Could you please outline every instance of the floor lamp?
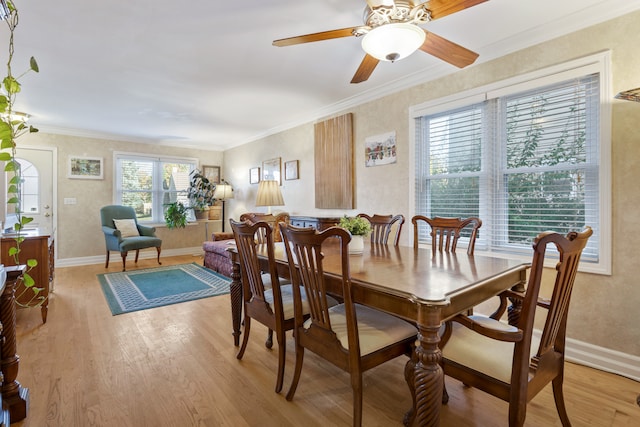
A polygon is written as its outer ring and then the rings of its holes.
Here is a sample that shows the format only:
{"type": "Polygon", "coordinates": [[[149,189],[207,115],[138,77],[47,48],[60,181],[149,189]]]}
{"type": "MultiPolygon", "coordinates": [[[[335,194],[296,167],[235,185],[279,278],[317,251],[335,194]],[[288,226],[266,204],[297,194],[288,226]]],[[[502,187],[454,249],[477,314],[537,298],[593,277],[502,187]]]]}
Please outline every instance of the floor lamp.
{"type": "Polygon", "coordinates": [[[216,185],[213,197],[217,200],[220,200],[222,203],[222,232],[224,232],[225,226],[225,201],[234,198],[234,195],[232,186],[223,180],[220,184],[216,185]]]}
{"type": "Polygon", "coordinates": [[[284,201],[280,189],[280,185],[278,181],[272,180],[264,180],[260,181],[257,193],[256,202],[256,206],[268,206],[268,214],[272,213],[271,212],[271,206],[284,206],[284,201]]]}

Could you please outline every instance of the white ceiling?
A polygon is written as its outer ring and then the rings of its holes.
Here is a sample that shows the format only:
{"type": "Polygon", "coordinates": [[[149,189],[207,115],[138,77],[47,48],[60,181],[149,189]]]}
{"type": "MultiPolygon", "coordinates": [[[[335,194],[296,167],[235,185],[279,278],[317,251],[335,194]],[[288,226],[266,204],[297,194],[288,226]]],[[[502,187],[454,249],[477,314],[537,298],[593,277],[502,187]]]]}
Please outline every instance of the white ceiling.
{"type": "MultiPolygon", "coordinates": [[[[27,74],[21,81],[23,88],[15,109],[32,114],[31,123],[42,131],[219,150],[232,147],[322,117],[376,97],[456,71],[454,67],[420,51],[394,64],[381,62],[367,82],[354,85],[349,83],[364,55],[358,39],[351,37],[285,47],[272,47],[273,39],[361,25],[366,0],[247,0],[243,1],[199,0],[180,2],[165,0],[121,0],[99,1],[74,0],[38,1],[16,0],[21,20],[15,35],[16,52],[13,65],[14,76],[27,69],[30,55],[36,58],[41,72],[27,74]]],[[[615,17],[639,9],[640,0],[492,0],[426,24],[422,27],[480,54],[476,64],[615,17]]],[[[0,29],[0,46],[7,46],[8,33],[3,25],[0,29]]],[[[0,50],[0,62],[5,63],[6,53],[0,50]]]]}

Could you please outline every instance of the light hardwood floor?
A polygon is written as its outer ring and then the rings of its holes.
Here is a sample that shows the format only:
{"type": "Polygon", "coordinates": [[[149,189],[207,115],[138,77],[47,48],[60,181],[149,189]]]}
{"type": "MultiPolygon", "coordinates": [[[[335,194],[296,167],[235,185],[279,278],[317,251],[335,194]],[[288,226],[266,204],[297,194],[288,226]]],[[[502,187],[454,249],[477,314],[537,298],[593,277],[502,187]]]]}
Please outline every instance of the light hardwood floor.
{"type": "MultiPolygon", "coordinates": [[[[284,396],[290,382],[293,364],[293,342],[290,333],[287,342],[288,352],[283,394],[274,393],[278,351],[264,348],[266,329],[257,323],[253,326],[249,346],[242,361],[238,361],[231,334],[230,303],[227,295],[116,316],[111,316],[95,274],[106,272],[103,265],[57,268],[54,292],[50,296],[48,322],[43,326],[38,309],[18,310],[18,352],[21,358],[18,380],[30,390],[30,406],[27,420],[13,425],[27,427],[60,426],[177,426],[351,426],[351,392],[347,374],[306,352],[302,377],[294,400],[287,403],[284,396]]],[[[636,403],[640,384],[626,378],[567,363],[565,394],[569,414],[574,426],[640,426],[640,409],[636,403]]],[[[403,378],[404,359],[398,359],[364,374],[364,426],[400,426],[403,415],[410,405],[410,396],[403,378]]],[[[507,404],[483,393],[447,379],[450,403],[442,408],[442,426],[506,426],[507,404]]],[[[529,404],[526,426],[560,426],[549,386],[529,404]]],[[[203,261],[199,256],[163,258],[163,264],[203,261]]],[[[137,269],[156,266],[155,260],[140,260],[137,269]]],[[[108,271],[119,271],[121,264],[114,259],[108,271]]]]}

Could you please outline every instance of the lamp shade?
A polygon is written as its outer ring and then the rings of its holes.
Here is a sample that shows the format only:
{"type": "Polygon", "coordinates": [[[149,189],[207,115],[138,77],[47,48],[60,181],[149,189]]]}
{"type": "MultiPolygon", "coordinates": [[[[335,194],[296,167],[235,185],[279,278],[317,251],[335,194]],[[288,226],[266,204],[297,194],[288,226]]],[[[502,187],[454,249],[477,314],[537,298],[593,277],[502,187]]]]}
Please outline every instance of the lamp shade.
{"type": "Polygon", "coordinates": [[[234,197],[233,189],[231,185],[227,184],[218,184],[215,189],[213,197],[218,200],[224,200],[233,199],[234,197]]]}
{"type": "Polygon", "coordinates": [[[426,35],[425,31],[421,28],[414,24],[404,23],[392,23],[378,26],[374,28],[365,35],[362,40],[362,47],[366,53],[379,60],[391,62],[402,59],[410,55],[418,49],[424,42],[426,35]]]}
{"type": "Polygon", "coordinates": [[[284,202],[280,188],[279,183],[274,180],[263,180],[259,184],[256,201],[256,206],[283,206],[284,202]]]}

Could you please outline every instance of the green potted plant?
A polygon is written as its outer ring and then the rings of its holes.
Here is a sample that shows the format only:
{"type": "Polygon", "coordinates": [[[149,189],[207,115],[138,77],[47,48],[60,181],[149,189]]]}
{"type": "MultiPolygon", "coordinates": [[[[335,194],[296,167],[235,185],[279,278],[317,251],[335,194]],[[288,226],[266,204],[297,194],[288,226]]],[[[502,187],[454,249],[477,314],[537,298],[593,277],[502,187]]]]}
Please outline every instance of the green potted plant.
{"type": "Polygon", "coordinates": [[[349,245],[349,254],[362,254],[364,247],[364,237],[370,233],[371,229],[370,223],[365,218],[357,217],[348,217],[346,215],[340,219],[338,226],[346,229],[352,235],[352,239],[349,245]]]}
{"type": "Polygon", "coordinates": [[[187,223],[187,218],[188,210],[192,208],[186,206],[181,202],[175,202],[164,205],[167,206],[164,214],[164,218],[168,229],[179,228],[185,228],[187,223]]]}
{"type": "Polygon", "coordinates": [[[204,219],[208,218],[208,212],[209,206],[215,202],[214,193],[216,185],[212,182],[197,169],[194,169],[190,174],[190,181],[187,193],[190,203],[190,207],[194,209],[197,219],[204,219]]]}

